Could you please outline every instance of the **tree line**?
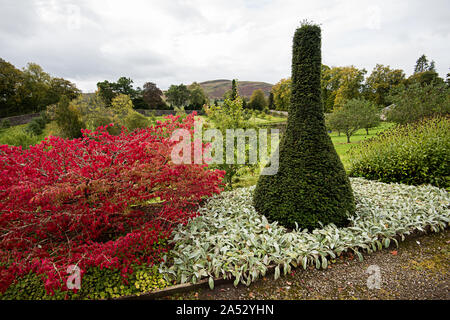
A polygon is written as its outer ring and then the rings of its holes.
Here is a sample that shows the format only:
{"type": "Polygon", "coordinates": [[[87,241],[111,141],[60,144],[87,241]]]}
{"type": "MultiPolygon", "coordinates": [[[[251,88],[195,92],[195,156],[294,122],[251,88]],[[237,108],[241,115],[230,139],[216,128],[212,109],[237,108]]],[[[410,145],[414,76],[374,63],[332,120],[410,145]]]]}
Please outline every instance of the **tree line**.
{"type": "MultiPolygon", "coordinates": [[[[364,69],[359,69],[354,66],[336,67],[330,67],[326,65],[322,65],[321,74],[321,90],[324,109],[325,113],[330,113],[335,109],[343,106],[345,101],[358,98],[363,98],[372,102],[381,107],[385,107],[393,103],[390,96],[394,90],[402,87],[406,87],[418,83],[422,85],[435,84],[449,84],[449,73],[446,80],[440,78],[435,69],[435,61],[429,62],[426,56],[422,55],[416,62],[413,74],[407,78],[404,71],[400,69],[396,69],[381,64],[377,64],[372,71],[370,75],[366,78],[367,71],[364,69]]],[[[291,93],[291,78],[282,79],[272,87],[273,100],[273,105],[276,110],[288,111],[291,93]]]]}
{"type": "MultiPolygon", "coordinates": [[[[341,111],[347,102],[354,99],[361,100],[360,105],[368,107],[371,112],[376,109],[380,110],[392,104],[397,106],[395,111],[391,111],[391,120],[401,122],[404,117],[402,110],[405,101],[415,106],[415,114],[426,112],[419,98],[431,97],[440,104],[449,102],[445,98],[449,82],[449,73],[445,82],[435,71],[435,62],[422,55],[417,61],[412,75],[407,79],[403,70],[377,64],[369,76],[365,78],[367,71],[353,66],[337,67],[321,66],[321,96],[325,113],[341,111]]],[[[42,111],[49,105],[55,104],[65,95],[70,101],[82,93],[73,83],[65,79],[51,76],[35,63],[30,63],[24,68],[20,70],[10,63],[0,58],[0,117],[4,117],[42,111]]],[[[187,110],[201,110],[204,104],[209,104],[209,98],[199,83],[188,84],[171,85],[165,92],[152,82],[146,82],[142,88],[134,87],[132,78],[120,77],[116,82],[105,80],[97,83],[97,93],[107,106],[111,106],[111,101],[120,94],[129,96],[135,109],[168,109],[181,108],[187,110]]],[[[273,86],[267,99],[262,89],[255,90],[250,98],[242,97],[243,108],[265,111],[274,109],[288,111],[291,99],[291,78],[281,80],[273,86]]],[[[223,99],[235,100],[231,97],[237,93],[237,80],[233,79],[231,89],[225,92],[223,99]]],[[[409,115],[407,118],[409,122],[414,116],[409,115]]],[[[347,118],[340,114],[340,120],[347,118]]],[[[219,105],[219,101],[215,100],[214,105],[219,105]]],[[[338,124],[343,121],[333,121],[338,124]]]]}
{"type": "MultiPolygon", "coordinates": [[[[18,69],[12,64],[0,58],[0,117],[6,117],[31,113],[37,113],[45,110],[48,106],[56,104],[65,96],[70,101],[81,95],[81,91],[71,81],[58,77],[53,77],[48,73],[44,71],[42,67],[35,63],[29,63],[22,69],[18,69]]],[[[134,82],[131,78],[123,76],[116,81],[105,80],[98,82],[96,92],[108,108],[114,99],[120,95],[129,95],[135,109],[172,109],[176,107],[186,107],[186,109],[200,110],[205,103],[209,103],[209,99],[200,85],[195,82],[187,86],[183,84],[171,86],[165,93],[152,82],[146,82],[142,88],[134,86],[134,82]]]]}
{"type": "Polygon", "coordinates": [[[53,77],[47,73],[37,64],[33,63],[29,63],[22,69],[18,69],[12,64],[0,58],[0,117],[5,117],[31,113],[36,113],[44,110],[47,106],[58,102],[62,96],[66,96],[71,99],[77,97],[81,92],[73,83],[63,78],[53,77]]]}
{"type": "MultiPolygon", "coordinates": [[[[377,64],[369,76],[365,78],[366,70],[357,68],[353,66],[337,67],[321,66],[321,97],[324,110],[327,115],[327,125],[330,130],[335,130],[346,135],[348,143],[352,135],[358,130],[364,128],[368,134],[370,128],[376,127],[382,119],[401,124],[413,122],[422,118],[438,115],[450,114],[450,106],[449,73],[446,79],[440,78],[435,69],[435,61],[429,61],[424,54],[416,61],[413,74],[407,78],[403,70],[377,64]]],[[[288,111],[291,100],[291,78],[281,80],[273,86],[271,93],[274,109],[288,111]]]]}

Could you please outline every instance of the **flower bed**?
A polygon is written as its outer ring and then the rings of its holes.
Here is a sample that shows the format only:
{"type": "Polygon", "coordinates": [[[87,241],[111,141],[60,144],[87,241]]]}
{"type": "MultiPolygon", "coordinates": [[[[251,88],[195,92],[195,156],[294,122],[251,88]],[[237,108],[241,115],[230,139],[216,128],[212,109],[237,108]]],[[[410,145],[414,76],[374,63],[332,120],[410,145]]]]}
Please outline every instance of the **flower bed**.
{"type": "Polygon", "coordinates": [[[180,225],[174,232],[172,242],[176,245],[171,252],[174,261],[161,264],[160,271],[168,281],[197,283],[201,278],[209,278],[210,288],[214,286],[214,278],[234,279],[234,284],[243,283],[247,285],[264,275],[270,266],[275,267],[275,279],[282,273],[287,274],[292,267],[313,265],[317,268],[327,268],[329,260],[346,251],[351,251],[362,260],[361,251],[372,252],[389,246],[392,242],[397,243],[397,236],[402,239],[413,231],[428,228],[435,232],[447,228],[450,218],[450,196],[446,191],[429,185],[416,187],[399,184],[388,184],[366,180],[361,178],[352,178],[351,182],[355,194],[357,209],[349,227],[341,228],[330,225],[312,232],[297,229],[290,232],[276,223],[269,223],[265,217],[258,214],[252,206],[253,187],[239,189],[213,197],[200,210],[200,215],[184,226],[180,225]]]}
{"type": "Polygon", "coordinates": [[[26,289],[31,291],[24,298],[46,298],[42,295],[64,292],[60,297],[69,298],[67,283],[73,266],[80,268],[81,286],[86,298],[107,297],[136,292],[132,290],[120,290],[132,284],[138,289],[163,285],[151,267],[160,263],[164,253],[171,249],[167,244],[173,226],[186,221],[197,214],[197,206],[203,199],[221,191],[223,172],[216,170],[208,170],[205,165],[178,165],[171,161],[172,146],[176,143],[170,139],[172,132],[178,129],[193,130],[195,113],[182,120],[178,117],[168,116],[166,121],[151,127],[117,135],[110,135],[104,126],[95,131],[84,130],[82,138],[70,140],[57,137],[48,137],[41,143],[24,150],[20,147],[0,145],[0,298],[8,289],[7,296],[15,299],[26,289]],[[111,280],[112,293],[104,284],[111,280]]]}

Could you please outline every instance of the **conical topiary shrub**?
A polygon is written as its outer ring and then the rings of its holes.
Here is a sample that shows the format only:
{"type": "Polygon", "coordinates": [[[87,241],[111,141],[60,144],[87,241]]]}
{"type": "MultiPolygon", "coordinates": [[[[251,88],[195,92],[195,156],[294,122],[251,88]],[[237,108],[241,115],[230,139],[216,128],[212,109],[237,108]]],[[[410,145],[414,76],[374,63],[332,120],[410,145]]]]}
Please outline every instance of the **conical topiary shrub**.
{"type": "Polygon", "coordinates": [[[293,43],[292,74],[292,93],[286,132],[280,141],[279,152],[279,169],[276,175],[261,175],[255,190],[254,199],[254,205],[257,211],[265,216],[271,221],[276,221],[289,228],[295,227],[295,223],[302,228],[313,229],[320,226],[319,222],[325,225],[331,223],[340,226],[347,225],[348,216],[353,214],[355,210],[354,198],[350,183],[342,163],[326,130],[321,95],[321,30],[319,26],[305,23],[295,31],[293,43]]]}

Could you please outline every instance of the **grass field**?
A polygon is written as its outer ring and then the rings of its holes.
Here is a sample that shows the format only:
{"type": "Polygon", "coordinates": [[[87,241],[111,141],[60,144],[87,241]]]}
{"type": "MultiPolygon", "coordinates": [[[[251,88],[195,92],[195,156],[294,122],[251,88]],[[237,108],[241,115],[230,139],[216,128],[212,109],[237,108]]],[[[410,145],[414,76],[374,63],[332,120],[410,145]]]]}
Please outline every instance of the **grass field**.
{"type": "Polygon", "coordinates": [[[345,134],[340,134],[339,136],[337,132],[332,132],[330,135],[336,150],[340,157],[347,171],[349,168],[349,161],[348,157],[347,152],[352,146],[359,143],[363,140],[370,138],[387,129],[393,126],[393,123],[383,122],[377,127],[369,130],[368,136],[365,129],[361,129],[357,131],[354,135],[352,135],[350,139],[351,143],[347,143],[347,139],[345,134]]]}

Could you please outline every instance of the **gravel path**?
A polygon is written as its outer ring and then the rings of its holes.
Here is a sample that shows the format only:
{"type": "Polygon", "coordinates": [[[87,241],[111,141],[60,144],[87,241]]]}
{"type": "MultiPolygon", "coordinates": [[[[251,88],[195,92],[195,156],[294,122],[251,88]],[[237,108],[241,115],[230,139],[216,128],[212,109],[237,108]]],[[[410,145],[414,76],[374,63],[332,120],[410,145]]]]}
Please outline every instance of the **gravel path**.
{"type": "Polygon", "coordinates": [[[339,257],[325,270],[317,270],[312,267],[306,270],[300,269],[295,270],[292,274],[284,276],[275,281],[272,274],[247,287],[240,284],[236,289],[232,284],[217,286],[214,290],[202,289],[182,294],[177,294],[163,299],[265,299],[402,299],[450,299],[449,289],[450,279],[449,275],[450,257],[450,229],[443,232],[409,236],[405,241],[400,243],[398,248],[392,246],[372,254],[364,254],[364,261],[360,261],[349,253],[339,257]],[[379,288],[368,289],[368,283],[377,276],[374,272],[378,267],[380,277],[379,288]],[[367,274],[369,266],[376,266],[371,268],[367,274]]]}

